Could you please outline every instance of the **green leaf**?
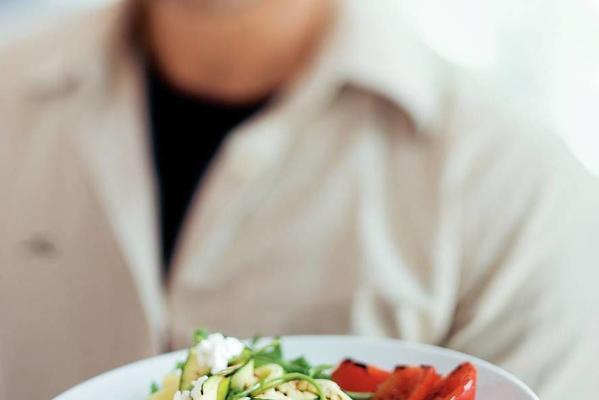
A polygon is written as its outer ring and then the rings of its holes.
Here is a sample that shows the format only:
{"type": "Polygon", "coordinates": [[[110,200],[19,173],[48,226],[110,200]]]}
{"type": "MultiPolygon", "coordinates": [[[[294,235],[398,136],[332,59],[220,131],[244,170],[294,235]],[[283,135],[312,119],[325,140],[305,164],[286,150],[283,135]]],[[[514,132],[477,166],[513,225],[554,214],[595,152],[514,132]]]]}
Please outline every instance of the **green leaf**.
{"type": "Polygon", "coordinates": [[[200,342],[208,337],[208,331],[204,329],[197,329],[193,334],[192,338],[192,342],[194,346],[198,344],[200,342]]]}
{"type": "Polygon", "coordinates": [[[313,367],[310,369],[310,373],[308,375],[317,379],[331,379],[331,378],[330,374],[326,372],[335,367],[333,366],[335,365],[327,364],[322,364],[313,367]]]}
{"type": "Polygon", "coordinates": [[[153,394],[159,391],[160,390],[159,386],[156,381],[152,381],[152,382],[150,386],[150,394],[153,394]]]}
{"type": "Polygon", "coordinates": [[[288,372],[296,372],[301,373],[306,375],[310,375],[311,366],[306,359],[302,356],[285,362],[283,366],[288,372]]]}
{"type": "Polygon", "coordinates": [[[285,368],[282,349],[279,337],[275,339],[266,345],[261,348],[253,350],[252,357],[255,361],[256,368],[269,363],[276,363],[280,365],[285,368]]]}
{"type": "Polygon", "coordinates": [[[309,369],[311,366],[307,360],[302,356],[295,359],[293,359],[288,362],[296,368],[309,369]]]}
{"type": "Polygon", "coordinates": [[[312,366],[304,356],[289,360],[284,360],[281,343],[279,338],[275,338],[272,342],[258,349],[253,349],[251,358],[254,359],[255,367],[257,368],[266,364],[273,363],[280,365],[287,373],[298,373],[320,379],[327,379],[331,377],[325,372],[333,367],[332,365],[322,365],[312,366]]]}

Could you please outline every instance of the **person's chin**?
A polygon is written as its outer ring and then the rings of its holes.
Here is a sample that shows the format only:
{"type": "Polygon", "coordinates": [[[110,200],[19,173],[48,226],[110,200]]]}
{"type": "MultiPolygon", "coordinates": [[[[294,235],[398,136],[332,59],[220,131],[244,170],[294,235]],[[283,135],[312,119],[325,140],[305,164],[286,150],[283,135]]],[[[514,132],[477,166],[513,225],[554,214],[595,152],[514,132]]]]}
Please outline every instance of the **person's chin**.
{"type": "Polygon", "coordinates": [[[253,5],[266,1],[264,0],[175,0],[184,3],[191,4],[195,6],[199,7],[216,10],[223,10],[246,7],[246,6],[253,5]]]}

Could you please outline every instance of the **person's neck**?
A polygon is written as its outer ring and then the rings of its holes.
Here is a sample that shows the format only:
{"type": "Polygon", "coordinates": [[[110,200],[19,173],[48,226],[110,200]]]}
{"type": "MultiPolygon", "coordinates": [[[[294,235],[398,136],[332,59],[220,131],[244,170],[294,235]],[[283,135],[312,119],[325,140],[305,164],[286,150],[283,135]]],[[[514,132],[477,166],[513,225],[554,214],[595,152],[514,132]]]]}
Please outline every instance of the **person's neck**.
{"type": "Polygon", "coordinates": [[[152,58],[169,81],[175,86],[185,91],[225,102],[238,103],[251,101],[271,94],[295,76],[308,60],[320,41],[332,16],[333,0],[255,0],[244,2],[221,0],[220,4],[210,1],[152,0],[144,2],[144,25],[146,38],[152,58]]]}

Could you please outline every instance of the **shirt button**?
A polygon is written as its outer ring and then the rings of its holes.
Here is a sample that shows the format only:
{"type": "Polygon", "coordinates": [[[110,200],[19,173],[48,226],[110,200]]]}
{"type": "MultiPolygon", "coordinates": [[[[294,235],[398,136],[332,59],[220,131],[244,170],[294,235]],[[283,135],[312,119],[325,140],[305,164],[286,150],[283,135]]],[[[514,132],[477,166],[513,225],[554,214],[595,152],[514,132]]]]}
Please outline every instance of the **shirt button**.
{"type": "Polygon", "coordinates": [[[37,233],[26,239],[21,242],[20,245],[21,248],[26,254],[41,258],[55,258],[58,254],[58,248],[54,242],[47,236],[42,234],[37,233]]]}

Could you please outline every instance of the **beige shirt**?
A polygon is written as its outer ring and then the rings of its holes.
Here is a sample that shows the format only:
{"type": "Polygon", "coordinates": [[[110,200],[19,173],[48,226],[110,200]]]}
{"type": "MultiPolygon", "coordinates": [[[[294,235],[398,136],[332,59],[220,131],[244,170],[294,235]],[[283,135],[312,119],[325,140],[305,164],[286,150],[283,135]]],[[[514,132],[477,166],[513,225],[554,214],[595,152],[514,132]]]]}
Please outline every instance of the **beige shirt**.
{"type": "Polygon", "coordinates": [[[196,326],[233,334],[351,333],[399,338],[449,346],[500,364],[526,381],[546,400],[591,399],[599,394],[599,238],[599,191],[596,183],[548,131],[486,98],[459,71],[445,64],[403,27],[392,0],[343,0],[336,25],[312,66],[267,110],[231,133],[193,201],[166,289],[160,278],[155,184],[148,150],[144,93],[138,59],[124,38],[128,19],[121,4],[63,24],[60,28],[0,54],[0,376],[0,399],[43,399],[104,370],[184,344],[196,326]]]}

